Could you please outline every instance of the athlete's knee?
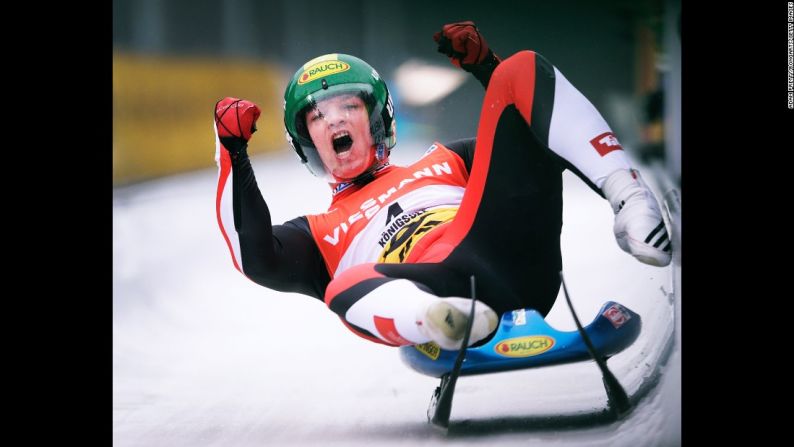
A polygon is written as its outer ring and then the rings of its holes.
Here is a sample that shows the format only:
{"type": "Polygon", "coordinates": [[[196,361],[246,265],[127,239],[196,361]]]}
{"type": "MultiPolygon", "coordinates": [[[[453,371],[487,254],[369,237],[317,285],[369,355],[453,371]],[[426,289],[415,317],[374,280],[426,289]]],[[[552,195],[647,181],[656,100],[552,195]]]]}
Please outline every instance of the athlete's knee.
{"type": "Polygon", "coordinates": [[[502,61],[496,68],[492,77],[492,82],[497,79],[497,82],[509,82],[513,76],[517,76],[526,75],[534,71],[534,67],[536,52],[529,50],[524,50],[516,53],[502,61]]]}
{"type": "Polygon", "coordinates": [[[522,113],[525,119],[529,120],[534,96],[536,81],[536,52],[528,50],[516,53],[503,61],[496,67],[489,84],[487,94],[491,94],[491,99],[499,98],[506,104],[514,104],[522,113]]]}
{"type": "Polygon", "coordinates": [[[504,60],[501,65],[507,61],[508,65],[515,64],[522,64],[531,63],[534,59],[536,52],[531,50],[523,50],[517,52],[504,60]]]}
{"type": "Polygon", "coordinates": [[[355,318],[350,318],[348,314],[351,308],[365,296],[382,285],[393,280],[374,270],[375,263],[359,265],[346,270],[334,278],[328,285],[325,292],[324,300],[329,309],[338,315],[341,321],[347,328],[358,336],[373,342],[394,346],[395,344],[381,339],[365,324],[355,318]]]}
{"type": "MultiPolygon", "coordinates": [[[[337,275],[328,285],[325,292],[324,298],[325,304],[333,309],[333,301],[342,295],[349,294],[351,290],[360,284],[369,280],[380,278],[385,279],[385,276],[374,269],[375,263],[369,263],[352,267],[337,275]]],[[[375,281],[379,283],[384,281],[375,281]]],[[[372,288],[376,287],[373,284],[372,288]]]]}

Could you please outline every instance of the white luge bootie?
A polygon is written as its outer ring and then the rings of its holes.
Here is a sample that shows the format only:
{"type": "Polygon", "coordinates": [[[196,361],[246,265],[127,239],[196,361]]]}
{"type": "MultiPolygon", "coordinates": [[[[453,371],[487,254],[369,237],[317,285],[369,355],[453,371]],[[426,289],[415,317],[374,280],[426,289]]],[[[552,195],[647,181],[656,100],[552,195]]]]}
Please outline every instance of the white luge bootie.
{"type": "Polygon", "coordinates": [[[661,214],[658,202],[651,191],[641,177],[638,171],[633,170],[618,170],[608,176],[602,187],[602,191],[611,205],[616,216],[613,229],[619,246],[625,251],[644,263],[656,266],[667,266],[671,260],[671,242],[661,214]]]}
{"type": "MultiPolygon", "coordinates": [[[[445,350],[459,350],[462,345],[471,305],[471,299],[451,297],[453,298],[440,298],[421,311],[417,319],[417,323],[421,332],[445,350]]],[[[496,329],[498,322],[498,317],[492,309],[481,301],[477,301],[475,305],[474,321],[468,344],[469,346],[485,338],[496,329]]]]}

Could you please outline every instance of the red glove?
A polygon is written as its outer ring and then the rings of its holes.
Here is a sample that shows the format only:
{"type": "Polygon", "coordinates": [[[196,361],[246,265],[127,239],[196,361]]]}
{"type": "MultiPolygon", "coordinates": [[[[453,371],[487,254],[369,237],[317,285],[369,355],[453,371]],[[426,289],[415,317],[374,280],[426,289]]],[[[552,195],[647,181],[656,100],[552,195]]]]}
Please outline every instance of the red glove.
{"type": "Polygon", "coordinates": [[[462,22],[447,24],[442,27],[442,31],[436,32],[433,36],[434,41],[438,43],[438,52],[442,53],[448,56],[453,64],[459,67],[463,64],[468,65],[481,64],[489,54],[489,48],[487,43],[480,33],[475,24],[471,21],[462,22]]]}
{"type": "Polygon", "coordinates": [[[226,97],[215,104],[215,123],[219,137],[222,138],[230,137],[235,138],[241,138],[247,142],[253,133],[257,130],[255,124],[261,112],[258,106],[247,100],[243,100],[231,97],[226,97]]]}

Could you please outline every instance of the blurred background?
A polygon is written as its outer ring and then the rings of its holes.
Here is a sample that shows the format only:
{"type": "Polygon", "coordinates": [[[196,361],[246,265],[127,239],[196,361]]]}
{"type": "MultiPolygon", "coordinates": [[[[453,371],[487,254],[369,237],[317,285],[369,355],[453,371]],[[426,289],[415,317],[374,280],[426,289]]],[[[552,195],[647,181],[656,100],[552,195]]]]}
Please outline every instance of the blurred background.
{"type": "Polygon", "coordinates": [[[496,53],[504,58],[525,48],[545,55],[602,113],[624,146],[643,162],[659,164],[677,184],[680,180],[680,0],[546,1],[460,0],[452,2],[361,0],[269,0],[113,0],[113,179],[116,187],[181,172],[213,167],[214,141],[211,118],[214,102],[228,95],[257,102],[263,112],[250,147],[251,154],[290,151],[283,137],[282,95],[290,76],[306,61],[323,53],[340,52],[356,55],[368,61],[384,77],[393,93],[398,120],[398,151],[417,142],[424,148],[434,140],[445,141],[475,135],[483,89],[474,78],[454,68],[437,50],[431,36],[445,23],[472,19],[496,53]]]}

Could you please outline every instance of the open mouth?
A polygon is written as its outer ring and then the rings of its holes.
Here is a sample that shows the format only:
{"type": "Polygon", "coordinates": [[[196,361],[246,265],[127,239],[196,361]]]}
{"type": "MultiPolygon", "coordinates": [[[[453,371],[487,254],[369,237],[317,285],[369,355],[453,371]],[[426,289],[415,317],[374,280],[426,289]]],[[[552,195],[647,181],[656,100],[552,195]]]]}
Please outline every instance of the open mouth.
{"type": "Polygon", "coordinates": [[[337,154],[340,154],[348,151],[352,148],[353,140],[347,132],[343,131],[338,134],[333,136],[332,144],[334,149],[337,154]]]}

